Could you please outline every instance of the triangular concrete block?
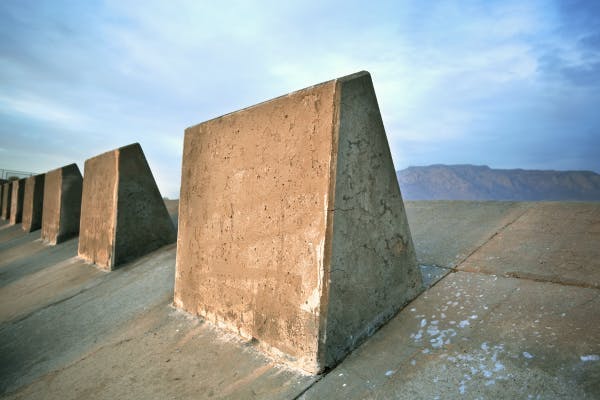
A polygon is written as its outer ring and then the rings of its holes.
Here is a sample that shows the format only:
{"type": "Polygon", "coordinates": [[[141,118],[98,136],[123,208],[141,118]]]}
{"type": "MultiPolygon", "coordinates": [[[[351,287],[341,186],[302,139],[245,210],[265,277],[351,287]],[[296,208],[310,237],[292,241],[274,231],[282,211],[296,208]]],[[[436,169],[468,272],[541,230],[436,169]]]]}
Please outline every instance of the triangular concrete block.
{"type": "Polygon", "coordinates": [[[42,227],[41,238],[46,242],[53,245],[63,242],[77,235],[79,231],[82,185],[82,176],[78,167],[75,163],[45,173],[42,220],[42,227]]]}
{"type": "Polygon", "coordinates": [[[165,205],[140,145],[137,143],[98,155],[85,161],[79,244],[78,253],[80,257],[105,269],[111,270],[123,263],[148,253],[166,244],[173,243],[176,239],[176,233],[165,205]]]}
{"type": "Polygon", "coordinates": [[[4,179],[0,179],[0,219],[4,219],[2,217],[2,212],[4,201],[4,185],[9,182],[8,181],[4,179]]]}
{"type": "Polygon", "coordinates": [[[10,217],[11,204],[12,196],[12,180],[3,184],[2,195],[1,219],[8,220],[10,217]]]}
{"type": "Polygon", "coordinates": [[[189,128],[185,132],[174,301],[177,306],[235,331],[245,337],[258,339],[259,343],[274,354],[284,354],[286,361],[313,373],[332,367],[421,291],[421,277],[391,156],[370,75],[363,72],[317,85],[189,128]]]}
{"type": "Polygon", "coordinates": [[[22,228],[27,232],[31,232],[40,229],[42,224],[43,201],[44,189],[45,173],[26,178],[25,185],[23,205],[22,228]]]}
{"type": "Polygon", "coordinates": [[[10,224],[13,225],[22,222],[23,203],[25,184],[25,179],[20,179],[12,182],[11,208],[10,213],[10,224]]]}

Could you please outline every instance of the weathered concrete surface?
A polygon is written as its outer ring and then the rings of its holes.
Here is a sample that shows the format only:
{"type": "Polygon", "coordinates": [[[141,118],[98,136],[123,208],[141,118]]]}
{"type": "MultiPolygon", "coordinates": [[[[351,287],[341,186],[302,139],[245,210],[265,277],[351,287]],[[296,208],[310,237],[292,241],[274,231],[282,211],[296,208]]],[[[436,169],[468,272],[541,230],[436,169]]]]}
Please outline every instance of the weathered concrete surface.
{"type": "Polygon", "coordinates": [[[0,220],[2,220],[2,213],[4,198],[4,185],[9,182],[8,181],[4,179],[0,179],[0,220]]]}
{"type": "Polygon", "coordinates": [[[2,207],[1,212],[1,218],[5,220],[9,220],[12,201],[12,181],[4,184],[3,187],[2,207]]]}
{"type": "Polygon", "coordinates": [[[0,229],[0,248],[7,246],[12,246],[12,240],[16,240],[26,235],[26,233],[21,229],[20,225],[11,225],[9,220],[3,220],[0,229]]]}
{"type": "Polygon", "coordinates": [[[534,207],[530,206],[527,211],[479,249],[460,266],[460,270],[481,272],[582,286],[600,288],[600,203],[536,203],[534,207]]]}
{"type": "MultiPolygon", "coordinates": [[[[21,236],[3,241],[2,233],[18,227],[2,221],[0,225],[0,270],[4,271],[9,250],[12,273],[0,279],[0,304],[8,298],[2,291],[27,280],[32,284],[10,295],[24,298],[23,309],[13,300],[16,314],[0,323],[0,387],[17,391],[5,394],[5,399],[89,399],[293,398],[305,391],[304,398],[363,399],[532,398],[596,399],[600,397],[599,289],[466,272],[451,273],[411,303],[378,332],[320,380],[282,368],[255,351],[253,342],[243,343],[193,318],[188,318],[168,306],[172,297],[175,269],[175,246],[164,248],[110,274],[74,261],[76,239],[52,248],[36,241],[40,232],[26,233],[16,230],[21,236]],[[53,256],[57,264],[38,265],[53,256]],[[30,273],[42,280],[36,288],[30,273]],[[57,286],[46,288],[54,276],[57,286]]],[[[447,239],[446,222],[438,226],[415,225],[411,231],[427,249],[439,247],[453,253],[441,257],[453,259],[466,248],[476,249],[485,243],[466,243],[460,248],[447,239]]],[[[458,237],[470,236],[471,227],[483,222],[476,202],[465,202],[462,207],[453,202],[426,203],[432,215],[452,221],[443,209],[458,210],[463,221],[453,233],[458,237]]],[[[569,225],[575,216],[566,206],[553,209],[558,216],[549,220],[553,225],[569,225]]],[[[510,228],[501,217],[487,227],[498,236],[510,228]]],[[[407,202],[408,215],[426,215],[412,208],[422,208],[422,202],[407,202]]],[[[511,210],[498,203],[487,210],[496,216],[511,210]]],[[[596,238],[583,232],[575,240],[592,241],[596,238]]],[[[579,247],[573,253],[579,258],[590,256],[579,247]]],[[[545,204],[530,203],[523,205],[533,210],[545,204]]]]}
{"type": "Polygon", "coordinates": [[[387,142],[370,76],[365,72],[311,87],[189,128],[185,133],[180,207],[175,302],[178,307],[235,331],[245,337],[257,339],[275,354],[283,353],[286,361],[311,372],[318,372],[336,363],[417,294],[421,287],[421,279],[387,142]]]}
{"type": "Polygon", "coordinates": [[[451,274],[400,312],[397,316],[343,362],[304,394],[303,399],[421,399],[476,398],[511,399],[517,398],[596,399],[600,394],[600,342],[600,298],[598,290],[471,273],[460,272],[451,274]]]}
{"type": "Polygon", "coordinates": [[[292,398],[307,388],[316,379],[281,367],[254,350],[254,343],[241,342],[171,308],[175,270],[175,245],[164,247],[109,274],[84,263],[76,258],[77,238],[54,246],[47,246],[35,238],[39,231],[24,235],[29,239],[17,247],[0,250],[0,260],[4,260],[8,251],[15,251],[8,263],[0,262],[0,272],[9,269],[13,272],[0,281],[1,318],[0,323],[0,393],[4,393],[4,398],[31,399],[103,399],[126,398],[138,399],[193,398],[250,398],[285,399],[292,398]]]}
{"type": "Polygon", "coordinates": [[[512,222],[521,215],[530,207],[529,203],[480,201],[407,201],[406,206],[408,218],[417,253],[417,258],[420,264],[450,268],[454,268],[478,248],[504,227],[512,222]]]}
{"type": "Polygon", "coordinates": [[[265,357],[248,343],[244,343],[213,328],[172,309],[165,302],[131,321],[131,329],[125,329],[109,341],[84,357],[70,364],[64,369],[44,376],[12,395],[5,397],[9,399],[121,399],[196,399],[200,398],[239,399],[293,399],[310,385],[317,378],[299,374],[274,363],[265,357]],[[108,367],[100,370],[98,365],[104,365],[108,367]]]}
{"type": "Polygon", "coordinates": [[[12,182],[11,208],[10,215],[10,223],[13,224],[21,223],[22,219],[23,206],[25,183],[25,179],[20,179],[12,182]]]}
{"type": "Polygon", "coordinates": [[[175,241],[176,233],[166,208],[140,145],[136,143],[100,155],[86,160],[85,165],[78,255],[88,261],[108,270],[112,270],[119,265],[175,241]]]}
{"type": "Polygon", "coordinates": [[[27,232],[31,232],[41,228],[42,220],[43,203],[45,174],[40,174],[27,178],[25,181],[25,185],[23,203],[22,228],[27,232]]]}
{"type": "Polygon", "coordinates": [[[71,164],[66,166],[47,172],[45,176],[44,188],[42,222],[42,229],[41,236],[44,241],[54,245],[69,239],[77,235],[79,231],[82,185],[83,178],[76,164],[71,164]]]}

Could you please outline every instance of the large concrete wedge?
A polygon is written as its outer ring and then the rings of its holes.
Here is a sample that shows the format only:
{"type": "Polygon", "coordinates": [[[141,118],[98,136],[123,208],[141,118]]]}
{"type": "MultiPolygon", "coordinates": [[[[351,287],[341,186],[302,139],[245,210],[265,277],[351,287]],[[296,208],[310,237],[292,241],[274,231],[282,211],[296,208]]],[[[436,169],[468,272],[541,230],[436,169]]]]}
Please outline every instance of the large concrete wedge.
{"type": "Polygon", "coordinates": [[[266,349],[308,372],[316,373],[333,366],[421,291],[421,277],[387,140],[370,75],[362,72],[295,92],[188,128],[185,133],[181,187],[174,305],[232,330],[247,338],[255,338],[266,349]]]}
{"type": "Polygon", "coordinates": [[[12,188],[10,216],[10,224],[15,225],[13,224],[21,223],[22,219],[23,205],[25,182],[26,179],[20,179],[12,182],[12,188]]]}
{"type": "Polygon", "coordinates": [[[25,180],[25,184],[23,205],[22,228],[25,232],[31,232],[40,229],[42,224],[43,201],[45,174],[40,174],[28,178],[25,180]]]}
{"type": "Polygon", "coordinates": [[[82,185],[82,176],[79,169],[76,164],[72,164],[47,172],[45,177],[44,188],[41,238],[45,241],[54,245],[65,241],[77,235],[79,231],[82,185]]]}
{"type": "Polygon", "coordinates": [[[8,181],[4,179],[0,179],[0,220],[2,217],[2,207],[4,199],[4,183],[5,185],[8,181]]]}
{"type": "Polygon", "coordinates": [[[136,258],[176,240],[176,233],[165,205],[140,145],[136,143],[91,158],[85,161],[79,244],[78,253],[80,257],[105,269],[110,270],[125,262],[136,258]]]}
{"type": "Polygon", "coordinates": [[[3,220],[9,219],[10,213],[10,208],[12,193],[12,187],[10,181],[6,181],[2,183],[2,191],[1,189],[2,199],[0,209],[0,218],[5,219],[3,220]]]}

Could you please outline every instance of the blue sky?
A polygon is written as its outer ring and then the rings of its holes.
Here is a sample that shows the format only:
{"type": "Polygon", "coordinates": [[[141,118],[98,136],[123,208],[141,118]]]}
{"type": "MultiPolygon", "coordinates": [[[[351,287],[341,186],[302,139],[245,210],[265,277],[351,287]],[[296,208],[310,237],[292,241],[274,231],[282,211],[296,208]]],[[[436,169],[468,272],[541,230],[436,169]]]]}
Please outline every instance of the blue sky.
{"type": "Polygon", "coordinates": [[[178,197],[184,128],[294,90],[361,70],[371,71],[397,170],[412,165],[472,163],[500,168],[569,169],[600,170],[600,1],[394,1],[388,2],[328,1],[121,1],[7,0],[0,1],[0,168],[42,172],[76,161],[82,170],[85,158],[136,141],[141,143],[164,196],[178,197]]]}

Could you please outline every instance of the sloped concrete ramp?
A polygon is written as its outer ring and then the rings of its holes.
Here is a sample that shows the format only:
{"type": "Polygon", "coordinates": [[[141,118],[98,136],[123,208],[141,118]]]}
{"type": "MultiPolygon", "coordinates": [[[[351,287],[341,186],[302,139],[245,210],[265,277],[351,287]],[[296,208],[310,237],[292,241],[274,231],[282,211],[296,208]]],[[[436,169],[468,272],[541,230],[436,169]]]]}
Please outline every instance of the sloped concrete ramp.
{"type": "MultiPolygon", "coordinates": [[[[496,256],[494,240],[509,240],[510,226],[519,226],[519,235],[529,243],[525,248],[537,252],[548,247],[543,236],[535,239],[536,231],[552,228],[559,238],[562,226],[571,226],[577,215],[587,215],[585,232],[573,231],[571,239],[588,243],[573,248],[574,257],[584,261],[578,279],[595,271],[593,244],[598,242],[596,211],[600,204],[481,203],[475,202],[407,202],[406,209],[416,246],[417,258],[436,261],[439,266],[429,268],[447,274],[406,307],[334,369],[321,376],[310,376],[279,366],[256,350],[254,342],[243,342],[171,307],[176,258],[173,244],[109,274],[74,259],[77,244],[69,241],[62,246],[44,246],[36,232],[11,238],[2,237],[7,221],[0,222],[0,301],[17,296],[9,313],[3,310],[0,326],[0,387],[6,399],[162,399],[166,398],[377,399],[519,398],[588,399],[600,398],[600,303],[600,289],[584,287],[569,283],[507,276],[491,271],[461,271],[465,265],[481,265],[470,260],[469,254],[484,260],[496,256]],[[550,207],[557,218],[536,218],[550,207]],[[453,235],[461,238],[458,245],[448,239],[453,235]],[[56,263],[39,264],[52,256],[56,263]],[[10,289],[11,285],[22,285],[23,291],[10,289]],[[425,223],[435,217],[437,224],[425,223]],[[45,286],[55,278],[55,286],[45,286]],[[458,227],[449,233],[447,226],[458,227]]],[[[541,264],[533,264],[529,254],[522,254],[521,272],[541,264]]],[[[559,259],[548,268],[554,272],[561,264],[559,259]]],[[[505,253],[518,258],[517,250],[505,253]]]]}

